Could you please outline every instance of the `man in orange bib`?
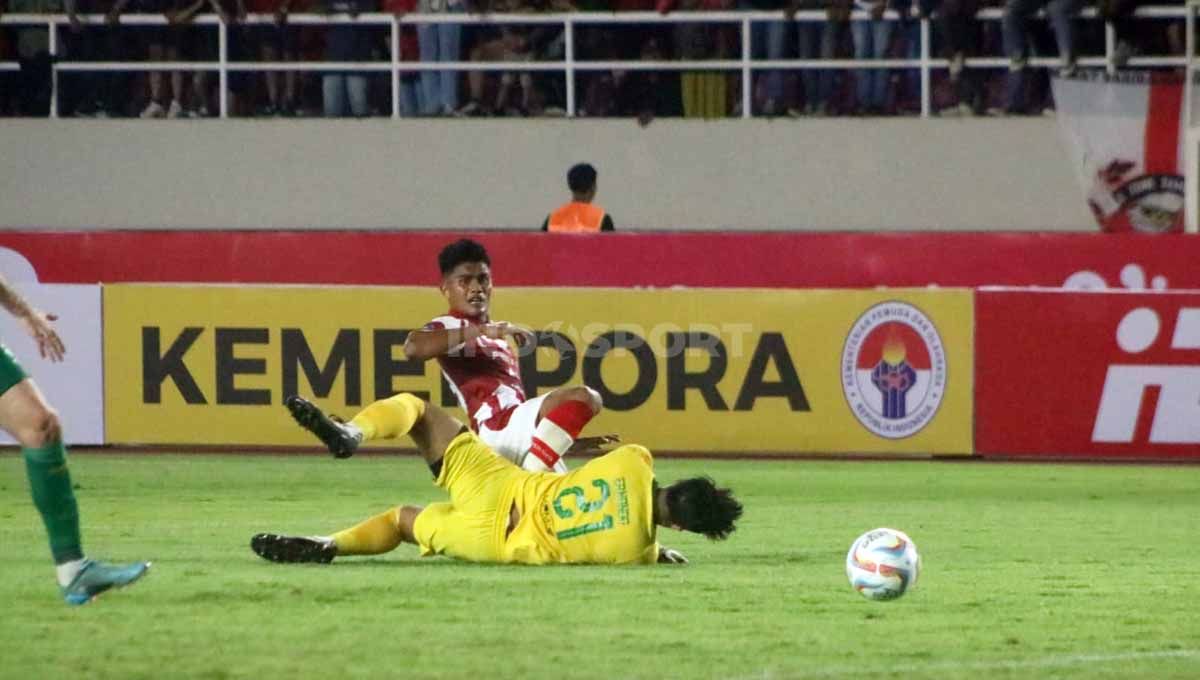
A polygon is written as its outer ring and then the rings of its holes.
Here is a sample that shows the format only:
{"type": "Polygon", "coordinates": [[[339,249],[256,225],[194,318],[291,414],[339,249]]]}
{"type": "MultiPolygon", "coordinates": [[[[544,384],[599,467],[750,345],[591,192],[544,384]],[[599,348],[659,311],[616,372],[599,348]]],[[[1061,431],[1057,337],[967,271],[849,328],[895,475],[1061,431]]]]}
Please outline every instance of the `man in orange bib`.
{"type": "Polygon", "coordinates": [[[571,167],[567,174],[568,185],[572,193],[572,200],[552,212],[543,223],[542,231],[561,233],[592,233],[604,231],[613,231],[613,221],[606,211],[592,203],[595,196],[597,184],[597,170],[589,163],[580,163],[571,167]]]}

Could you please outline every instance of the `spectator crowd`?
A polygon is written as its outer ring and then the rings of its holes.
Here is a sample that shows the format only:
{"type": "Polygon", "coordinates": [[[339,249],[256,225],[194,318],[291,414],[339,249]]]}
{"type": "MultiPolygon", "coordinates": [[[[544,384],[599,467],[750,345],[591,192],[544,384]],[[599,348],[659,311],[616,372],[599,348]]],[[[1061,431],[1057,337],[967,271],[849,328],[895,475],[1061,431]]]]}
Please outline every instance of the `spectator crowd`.
{"type": "MultiPolygon", "coordinates": [[[[213,15],[228,27],[228,60],[242,68],[258,62],[286,62],[283,67],[232,70],[226,82],[230,116],[390,116],[393,80],[388,70],[287,70],[287,62],[391,62],[391,28],[358,20],[365,13],[456,15],[655,11],[687,16],[684,23],[612,23],[576,25],[572,49],[576,61],[737,60],[742,52],[739,23],[704,21],[704,12],[749,10],[777,14],[778,19],[751,22],[752,60],[913,59],[920,57],[920,18],[931,18],[931,57],[947,59],[948,67],[932,71],[932,102],[935,113],[970,115],[1037,114],[1052,108],[1046,70],[1030,67],[1032,56],[1055,57],[1063,74],[1074,73],[1080,56],[1105,54],[1105,21],[1116,29],[1115,64],[1123,67],[1133,55],[1183,55],[1184,20],[1133,16],[1145,0],[1098,0],[1098,19],[1079,19],[1084,0],[0,0],[0,13],[65,14],[69,21],[57,28],[57,56],[51,57],[47,25],[0,24],[0,62],[17,63],[17,69],[0,70],[0,116],[47,116],[56,90],[58,115],[87,117],[202,118],[217,112],[217,78],[214,70],[58,70],[56,89],[52,88],[53,59],[70,62],[214,62],[218,57],[217,25],[195,19],[213,15]],[[325,24],[291,22],[290,14],[326,13],[336,21],[325,24]],[[968,64],[975,57],[1002,57],[1007,67],[985,68],[968,64]],[[121,20],[127,13],[165,17],[158,26],[121,20]],[[979,10],[1002,9],[1002,21],[979,20],[979,10]],[[798,11],[817,11],[823,20],[795,21],[798,11]],[[248,13],[272,18],[267,22],[246,22],[248,13]],[[104,16],[103,22],[81,22],[82,15],[104,16]]],[[[738,70],[583,69],[575,71],[576,112],[583,117],[658,117],[719,118],[742,115],[742,76],[738,70]]],[[[914,68],[755,69],[750,96],[752,116],[900,115],[920,112],[920,72],[914,68]]],[[[563,71],[444,70],[428,68],[400,72],[397,99],[401,116],[565,116],[568,89],[563,71]]],[[[455,23],[449,15],[435,23],[401,24],[398,43],[401,62],[551,62],[563,60],[567,47],[562,24],[455,23]]]]}

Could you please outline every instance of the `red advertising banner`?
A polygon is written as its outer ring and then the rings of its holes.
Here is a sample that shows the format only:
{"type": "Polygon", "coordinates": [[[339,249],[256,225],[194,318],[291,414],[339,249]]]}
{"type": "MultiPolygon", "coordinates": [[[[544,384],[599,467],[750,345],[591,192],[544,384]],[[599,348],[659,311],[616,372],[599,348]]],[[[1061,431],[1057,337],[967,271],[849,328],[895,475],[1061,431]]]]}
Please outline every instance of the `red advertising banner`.
{"type": "Polygon", "coordinates": [[[1200,459],[1200,294],[1171,292],[1150,293],[994,290],[979,290],[976,299],[976,451],[985,456],[1085,457],[1117,459],[1200,459]]]}
{"type": "Polygon", "coordinates": [[[214,231],[16,232],[0,232],[0,266],[33,268],[40,281],[54,283],[178,282],[219,283],[299,283],[359,285],[434,285],[438,280],[436,254],[446,244],[463,236],[478,239],[490,250],[497,285],[832,288],[1011,285],[1087,288],[1200,288],[1200,238],[1192,235],[915,233],[860,234],[842,233],[617,233],[586,236],[507,232],[214,231]]]}

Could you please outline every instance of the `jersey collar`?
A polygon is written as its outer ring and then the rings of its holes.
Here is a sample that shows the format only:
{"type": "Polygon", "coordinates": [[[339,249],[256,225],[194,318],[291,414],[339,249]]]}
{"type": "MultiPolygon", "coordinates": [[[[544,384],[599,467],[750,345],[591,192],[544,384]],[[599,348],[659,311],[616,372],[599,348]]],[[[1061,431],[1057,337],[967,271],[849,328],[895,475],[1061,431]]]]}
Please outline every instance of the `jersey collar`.
{"type": "Polygon", "coordinates": [[[486,323],[486,319],[482,319],[478,316],[474,316],[458,312],[457,310],[450,309],[447,314],[452,317],[464,320],[468,322],[477,324],[486,323]]]}

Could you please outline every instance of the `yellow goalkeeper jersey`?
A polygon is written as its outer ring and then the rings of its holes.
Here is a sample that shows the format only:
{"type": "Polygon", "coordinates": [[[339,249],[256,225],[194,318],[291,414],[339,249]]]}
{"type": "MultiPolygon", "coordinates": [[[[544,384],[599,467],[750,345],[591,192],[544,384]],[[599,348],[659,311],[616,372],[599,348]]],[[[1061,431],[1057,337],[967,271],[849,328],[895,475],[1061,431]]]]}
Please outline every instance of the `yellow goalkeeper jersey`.
{"type": "Polygon", "coordinates": [[[653,513],[653,458],[648,450],[638,445],[625,445],[565,475],[533,474],[521,480],[515,494],[515,503],[522,518],[504,543],[505,561],[530,564],[564,563],[615,564],[654,564],[657,560],[658,549],[653,513]]]}

